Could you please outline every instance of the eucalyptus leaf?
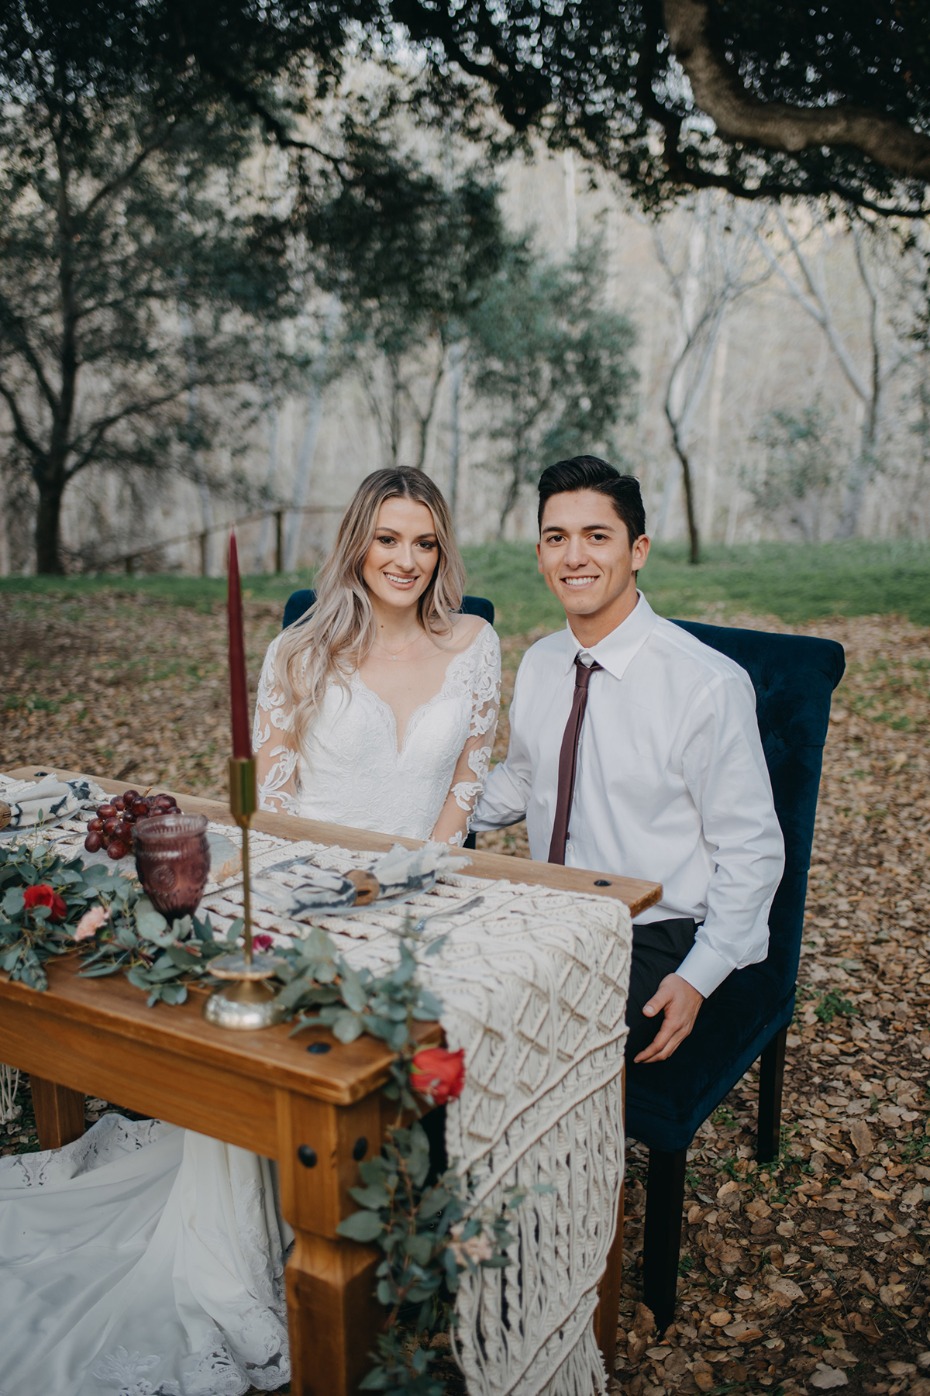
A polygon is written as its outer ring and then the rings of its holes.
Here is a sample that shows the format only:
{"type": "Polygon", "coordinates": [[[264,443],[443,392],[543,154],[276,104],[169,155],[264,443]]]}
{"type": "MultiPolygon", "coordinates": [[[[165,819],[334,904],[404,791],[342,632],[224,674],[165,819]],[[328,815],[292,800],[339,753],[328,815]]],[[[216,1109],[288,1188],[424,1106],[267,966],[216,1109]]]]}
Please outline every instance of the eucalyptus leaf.
{"type": "MultiPolygon", "coordinates": [[[[384,1367],[376,1366],[368,1372],[359,1384],[359,1390],[384,1391],[394,1384],[395,1379],[384,1367]]],[[[381,1302],[387,1303],[391,1300],[385,1300],[381,1302]]]]}
{"type": "Polygon", "coordinates": [[[108,884],[112,882],[112,878],[108,868],[103,864],[92,864],[84,868],[83,875],[85,883],[93,884],[99,890],[100,884],[108,884]]]}
{"type": "Polygon", "coordinates": [[[460,1200],[446,1188],[437,1185],[424,1194],[420,1203],[420,1210],[423,1215],[429,1217],[438,1216],[447,1206],[460,1200]]]}
{"type": "Polygon", "coordinates": [[[354,1187],[349,1189],[350,1195],[360,1206],[370,1209],[376,1209],[390,1206],[391,1197],[384,1186],[370,1185],[362,1187],[354,1187]]]}
{"type": "Polygon", "coordinates": [[[428,1265],[432,1254],[433,1244],[431,1237],[425,1234],[413,1234],[406,1237],[404,1247],[407,1255],[419,1265],[424,1267],[428,1265]]]}
{"type": "Polygon", "coordinates": [[[47,976],[41,965],[33,961],[24,963],[17,977],[23,983],[29,987],[44,991],[48,988],[47,976]]]}
{"type": "Polygon", "coordinates": [[[166,918],[159,912],[146,899],[139,902],[136,910],[135,919],[136,930],[141,937],[162,946],[172,943],[176,938],[166,918]]]}
{"type": "Polygon", "coordinates": [[[337,1233],[349,1239],[364,1243],[370,1243],[376,1240],[381,1234],[383,1226],[382,1220],[376,1212],[364,1210],[353,1214],[339,1223],[337,1227],[337,1233]]]}
{"type": "Polygon", "coordinates": [[[358,974],[348,966],[344,966],[342,971],[341,980],[342,998],[347,1007],[355,1013],[360,1013],[365,1009],[367,1002],[367,996],[361,980],[358,974]]]}
{"type": "Polygon", "coordinates": [[[390,1175],[390,1166],[385,1158],[379,1156],[373,1159],[363,1160],[359,1167],[359,1175],[366,1184],[377,1185],[384,1179],[386,1186],[393,1188],[396,1184],[396,1175],[391,1182],[390,1175]]]}
{"type": "Polygon", "coordinates": [[[436,995],[426,988],[421,990],[419,1000],[414,1011],[418,1020],[430,1020],[439,1018],[442,1011],[442,1002],[436,995]]]}
{"type": "Polygon", "coordinates": [[[188,972],[201,973],[203,962],[200,954],[192,953],[182,945],[173,944],[166,947],[164,954],[178,970],[188,972]]]}
{"type": "Polygon", "coordinates": [[[334,1016],[332,1024],[332,1031],[339,1041],[346,1043],[356,1040],[364,1030],[363,1023],[359,1015],[348,1011],[343,1011],[334,1016]]]}
{"type": "Polygon", "coordinates": [[[152,962],[150,970],[150,983],[161,982],[178,978],[179,972],[178,967],[172,960],[167,950],[166,951],[152,962]]]}
{"type": "Polygon", "coordinates": [[[162,986],[160,992],[161,999],[166,1003],[175,1005],[185,1002],[188,996],[188,991],[186,985],[182,983],[170,983],[162,986]]]}

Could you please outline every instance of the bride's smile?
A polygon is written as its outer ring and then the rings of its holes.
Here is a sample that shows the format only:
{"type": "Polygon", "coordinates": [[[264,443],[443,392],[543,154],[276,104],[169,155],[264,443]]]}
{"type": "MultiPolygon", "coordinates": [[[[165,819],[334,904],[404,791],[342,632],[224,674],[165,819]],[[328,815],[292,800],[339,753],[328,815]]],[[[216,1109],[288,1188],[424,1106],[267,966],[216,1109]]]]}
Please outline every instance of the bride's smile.
{"type": "Polygon", "coordinates": [[[418,601],[435,573],[439,559],[439,549],[433,516],[425,504],[407,497],[393,497],[384,501],[379,510],[374,536],[363,562],[362,577],[381,626],[394,632],[396,608],[406,609],[418,601]]]}

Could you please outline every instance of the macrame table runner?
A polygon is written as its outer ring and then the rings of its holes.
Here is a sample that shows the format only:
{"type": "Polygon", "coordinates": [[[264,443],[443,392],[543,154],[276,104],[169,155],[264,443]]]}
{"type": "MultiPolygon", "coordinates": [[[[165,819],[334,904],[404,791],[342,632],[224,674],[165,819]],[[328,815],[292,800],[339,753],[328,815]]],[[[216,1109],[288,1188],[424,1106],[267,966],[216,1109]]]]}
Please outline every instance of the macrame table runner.
{"type": "MultiPolygon", "coordinates": [[[[615,900],[508,882],[494,883],[460,874],[444,876],[433,889],[406,901],[318,919],[351,963],[384,971],[397,955],[394,933],[408,915],[417,918],[481,894],[482,904],[451,919],[435,918],[424,934],[446,939],[438,954],[424,959],[423,975],[443,1002],[442,1024],[448,1047],[466,1049],[466,1083],[461,1097],[446,1108],[448,1157],[470,1177],[481,1210],[495,1214],[515,1187],[527,1194],[510,1218],[513,1240],[508,1266],[464,1275],[458,1298],[457,1354],[472,1396],[577,1396],[606,1389],[606,1377],[592,1331],[598,1286],[614,1235],[624,1155],[621,1082],[631,943],[630,912],[615,900]]],[[[263,837],[253,871],[290,880],[302,862],[339,871],[368,866],[378,855],[263,837]]],[[[202,906],[222,933],[241,908],[241,882],[210,888],[202,906]]],[[[80,852],[83,824],[70,822],[49,833],[63,853],[80,852]]],[[[299,935],[303,928],[252,906],[255,928],[299,935]]]]}

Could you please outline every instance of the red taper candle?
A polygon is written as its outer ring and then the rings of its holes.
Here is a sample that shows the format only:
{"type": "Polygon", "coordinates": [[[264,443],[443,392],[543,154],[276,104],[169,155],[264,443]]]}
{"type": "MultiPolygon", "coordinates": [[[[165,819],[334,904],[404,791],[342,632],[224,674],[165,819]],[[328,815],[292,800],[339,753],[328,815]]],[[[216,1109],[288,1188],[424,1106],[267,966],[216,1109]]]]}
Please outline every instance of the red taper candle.
{"type": "Polygon", "coordinates": [[[249,759],[251,755],[247,687],[243,632],[242,606],[236,537],[232,530],[229,541],[227,613],[228,611],[230,697],[233,757],[237,759],[249,759]]]}

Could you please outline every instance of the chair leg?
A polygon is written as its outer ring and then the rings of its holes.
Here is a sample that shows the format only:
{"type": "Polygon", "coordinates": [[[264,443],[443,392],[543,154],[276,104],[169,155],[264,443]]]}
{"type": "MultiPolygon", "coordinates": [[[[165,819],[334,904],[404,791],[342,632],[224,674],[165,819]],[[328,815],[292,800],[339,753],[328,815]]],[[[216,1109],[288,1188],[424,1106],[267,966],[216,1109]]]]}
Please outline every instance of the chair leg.
{"type": "Polygon", "coordinates": [[[687,1150],[663,1151],[652,1148],[649,1155],[643,1249],[643,1276],[644,1302],[653,1312],[660,1335],[671,1321],[675,1308],[683,1213],[684,1190],[687,1150]]]}
{"type": "Polygon", "coordinates": [[[607,1258],[605,1270],[598,1287],[598,1302],[594,1318],[594,1336],[603,1357],[606,1370],[609,1376],[613,1374],[616,1352],[616,1347],[622,1279],[624,1207],[625,1187],[621,1184],[618,1206],[617,1227],[614,1240],[607,1258]]]}
{"type": "Polygon", "coordinates": [[[757,1158],[759,1162],[767,1162],[777,1157],[780,1146],[780,1126],[787,1033],[787,1024],[772,1038],[761,1054],[760,1062],[757,1158]]]}

